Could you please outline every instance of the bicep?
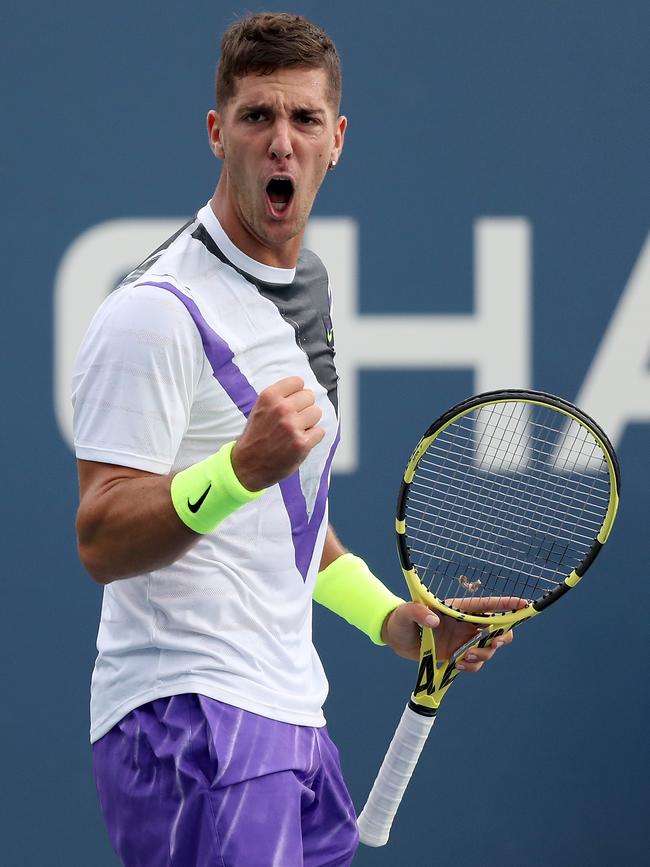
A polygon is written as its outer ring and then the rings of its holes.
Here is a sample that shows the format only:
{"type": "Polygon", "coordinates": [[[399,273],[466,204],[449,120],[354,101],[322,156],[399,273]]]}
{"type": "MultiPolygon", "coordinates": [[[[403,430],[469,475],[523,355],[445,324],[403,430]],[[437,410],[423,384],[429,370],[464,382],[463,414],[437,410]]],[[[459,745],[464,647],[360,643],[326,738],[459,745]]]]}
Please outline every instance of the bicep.
{"type": "Polygon", "coordinates": [[[102,523],[116,487],[127,481],[132,480],[151,478],[154,474],[149,472],[128,467],[86,460],[77,460],[79,487],[79,505],[76,518],[76,526],[78,542],[82,543],[93,536],[102,523]]]}
{"type": "Polygon", "coordinates": [[[170,476],[107,463],[79,460],[80,503],[76,523],[77,543],[81,560],[92,578],[103,584],[162,567],[174,561],[190,547],[198,536],[180,521],[173,507],[170,495],[170,476]]]}
{"type": "Polygon", "coordinates": [[[95,499],[100,496],[116,484],[126,479],[147,478],[155,474],[147,471],[111,464],[78,459],[77,465],[79,484],[79,498],[81,503],[95,499]]]}

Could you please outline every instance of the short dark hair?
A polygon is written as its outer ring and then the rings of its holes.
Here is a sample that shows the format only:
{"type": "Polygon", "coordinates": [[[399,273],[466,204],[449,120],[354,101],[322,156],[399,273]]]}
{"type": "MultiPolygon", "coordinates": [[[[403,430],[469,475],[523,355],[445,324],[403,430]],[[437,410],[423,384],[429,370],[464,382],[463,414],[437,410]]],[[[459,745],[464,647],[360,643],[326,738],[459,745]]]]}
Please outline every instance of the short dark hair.
{"type": "Polygon", "coordinates": [[[221,53],[216,74],[216,101],[218,109],[222,109],[235,93],[236,80],[251,73],[269,74],[281,68],[294,67],[323,68],[328,78],[329,100],[338,115],[341,96],[342,80],[340,59],[334,43],[323,30],[302,16],[285,13],[262,12],[250,15],[236,21],[224,33],[221,44],[221,53]]]}

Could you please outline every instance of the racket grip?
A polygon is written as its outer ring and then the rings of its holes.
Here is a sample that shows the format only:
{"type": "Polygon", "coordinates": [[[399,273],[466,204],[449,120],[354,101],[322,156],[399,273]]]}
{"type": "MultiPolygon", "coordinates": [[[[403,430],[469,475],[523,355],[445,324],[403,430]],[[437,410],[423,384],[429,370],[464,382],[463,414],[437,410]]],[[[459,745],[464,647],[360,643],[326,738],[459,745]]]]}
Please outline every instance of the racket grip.
{"type": "Polygon", "coordinates": [[[398,725],[364,807],[357,819],[361,842],[369,846],[378,847],[386,844],[395,815],[431,728],[435,720],[435,716],[425,716],[414,711],[407,705],[398,725]]]}

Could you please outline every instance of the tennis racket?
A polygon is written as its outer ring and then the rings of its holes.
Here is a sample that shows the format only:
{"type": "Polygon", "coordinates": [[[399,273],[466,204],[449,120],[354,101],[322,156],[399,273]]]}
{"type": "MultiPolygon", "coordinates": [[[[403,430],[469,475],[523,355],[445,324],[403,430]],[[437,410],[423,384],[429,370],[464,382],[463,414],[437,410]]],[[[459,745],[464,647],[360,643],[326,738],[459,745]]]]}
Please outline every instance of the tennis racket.
{"type": "Polygon", "coordinates": [[[446,659],[437,659],[433,629],[423,628],[416,686],[405,709],[358,822],[361,841],[369,846],[384,846],[404,792],[436,716],[440,702],[458,674],[457,661],[473,646],[485,646],[498,636],[542,612],[579,582],[610,534],[619,502],[620,474],[616,455],[604,432],[590,417],[566,400],[537,391],[509,390],[482,393],[454,406],[430,426],[414,450],[405,470],[397,504],[396,528],[399,559],[413,600],[421,602],[440,614],[475,625],[476,633],[446,659]]]}

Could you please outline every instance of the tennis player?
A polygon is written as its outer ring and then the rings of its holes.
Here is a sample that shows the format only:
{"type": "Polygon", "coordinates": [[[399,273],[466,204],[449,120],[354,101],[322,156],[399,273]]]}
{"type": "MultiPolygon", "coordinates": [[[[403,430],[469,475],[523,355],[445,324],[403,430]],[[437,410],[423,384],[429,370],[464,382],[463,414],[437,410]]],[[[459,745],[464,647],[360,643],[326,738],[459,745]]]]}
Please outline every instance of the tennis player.
{"type": "MultiPolygon", "coordinates": [[[[403,657],[418,658],[418,625],[438,626],[439,652],[457,647],[467,636],[467,625],[443,622],[424,606],[403,602],[383,586],[361,559],[345,551],[329,525],[327,499],[331,465],[339,436],[330,288],[322,262],[300,246],[316,193],[342,153],[347,120],[339,114],[341,71],[336,48],[324,32],[300,16],[259,13],[235,22],[224,35],[217,74],[216,107],[207,117],[210,146],[223,167],[213,196],[197,215],[128,276],[97,312],[78,355],[73,382],[75,440],[81,486],[77,526],[80,556],[91,577],[105,586],[91,699],[91,733],[97,788],[112,844],[127,867],[230,865],[234,867],[320,867],[350,864],[358,843],[355,814],[322,713],[328,683],[311,639],[312,596],[403,657]]],[[[494,653],[494,649],[476,649],[461,665],[474,672],[494,653]]]]}

